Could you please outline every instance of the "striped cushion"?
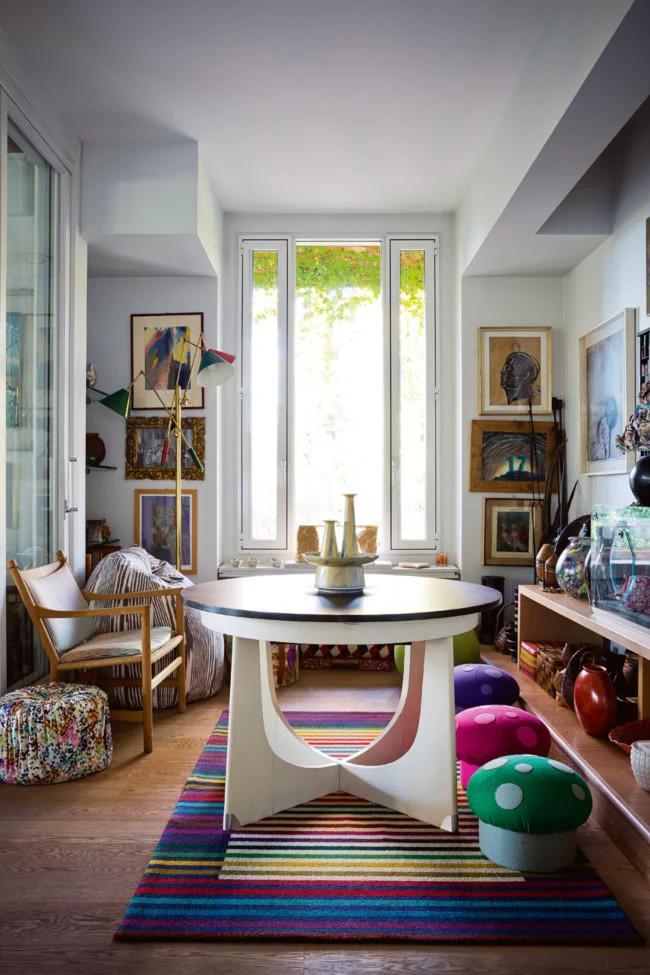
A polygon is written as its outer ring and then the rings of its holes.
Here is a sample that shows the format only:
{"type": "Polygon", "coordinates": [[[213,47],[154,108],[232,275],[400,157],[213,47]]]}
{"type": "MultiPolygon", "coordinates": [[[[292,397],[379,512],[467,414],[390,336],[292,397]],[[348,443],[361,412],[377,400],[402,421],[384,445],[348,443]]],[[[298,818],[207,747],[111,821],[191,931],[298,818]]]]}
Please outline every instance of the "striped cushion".
{"type": "MultiPolygon", "coordinates": [[[[142,547],[135,546],[110,554],[97,565],[86,586],[88,590],[103,593],[133,592],[163,588],[192,586],[191,582],[168,563],[150,556],[142,547]]],[[[185,608],[187,701],[202,699],[216,694],[222,684],[224,663],[224,640],[222,634],[204,626],[199,610],[185,608]]],[[[109,698],[113,707],[141,709],[141,687],[110,687],[109,698]]],[[[162,597],[152,601],[153,627],[175,627],[175,600],[162,597]]],[[[138,629],[142,618],[136,613],[116,618],[102,617],[97,619],[99,632],[138,629]]],[[[154,708],[174,707],[177,702],[177,688],[160,686],[154,690],[154,708]]],[[[134,678],[139,677],[139,666],[116,666],[114,676],[134,678]]],[[[165,666],[165,660],[154,663],[154,675],[165,666]]],[[[104,606],[116,605],[125,606],[123,602],[101,601],[104,606]]]]}
{"type": "MultiPolygon", "coordinates": [[[[94,637],[81,646],[68,651],[61,656],[61,661],[66,663],[93,659],[139,655],[141,651],[142,630],[137,630],[132,631],[101,634],[94,637]]],[[[172,632],[169,627],[154,627],[151,631],[151,647],[152,651],[159,649],[171,638],[172,632]]]]}

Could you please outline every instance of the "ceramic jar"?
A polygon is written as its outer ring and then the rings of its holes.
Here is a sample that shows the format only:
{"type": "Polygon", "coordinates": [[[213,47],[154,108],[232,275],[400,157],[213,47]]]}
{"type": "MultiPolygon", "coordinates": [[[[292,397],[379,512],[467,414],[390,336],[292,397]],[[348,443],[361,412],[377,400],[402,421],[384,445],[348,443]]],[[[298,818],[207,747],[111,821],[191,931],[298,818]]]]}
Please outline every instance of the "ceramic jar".
{"type": "Polygon", "coordinates": [[[86,433],[86,466],[100,466],[104,461],[106,454],[106,448],[102,439],[98,433],[86,433]]]}
{"type": "Polygon", "coordinates": [[[586,560],[591,548],[591,540],[589,535],[582,535],[570,538],[568,545],[561,554],[558,560],[555,571],[558,584],[567,594],[575,598],[582,599],[588,599],[588,590],[585,569],[586,560]]]}
{"type": "Polygon", "coordinates": [[[550,543],[546,543],[541,546],[536,556],[535,563],[535,572],[537,581],[542,585],[544,585],[544,570],[547,559],[555,553],[553,547],[550,543]]]}
{"type": "Polygon", "coordinates": [[[598,737],[604,737],[617,722],[617,699],[615,689],[605,667],[598,664],[585,662],[574,683],[574,708],[580,724],[587,734],[598,737]]]}
{"type": "Polygon", "coordinates": [[[634,776],[639,786],[644,790],[650,792],[650,741],[646,740],[640,740],[632,743],[630,756],[631,766],[634,776]]]}

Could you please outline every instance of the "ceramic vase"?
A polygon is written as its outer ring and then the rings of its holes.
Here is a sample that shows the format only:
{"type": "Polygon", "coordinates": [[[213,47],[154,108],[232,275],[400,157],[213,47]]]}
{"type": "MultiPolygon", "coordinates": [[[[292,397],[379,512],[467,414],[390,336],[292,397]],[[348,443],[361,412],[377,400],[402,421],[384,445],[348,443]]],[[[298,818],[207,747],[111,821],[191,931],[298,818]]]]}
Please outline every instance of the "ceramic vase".
{"type": "Polygon", "coordinates": [[[323,558],[335,558],[339,556],[338,546],[336,536],[335,528],[336,522],[333,520],[324,520],[324,534],[320,553],[323,558]]]}
{"type": "Polygon", "coordinates": [[[586,560],[591,548],[591,538],[585,534],[571,538],[568,545],[561,554],[558,560],[555,571],[558,585],[569,595],[578,599],[588,599],[588,591],[585,568],[586,560]]]}
{"type": "Polygon", "coordinates": [[[98,433],[86,433],[86,462],[87,466],[98,466],[102,464],[106,455],[106,448],[102,439],[98,433]]]}
{"type": "Polygon", "coordinates": [[[547,559],[555,553],[553,547],[550,543],[546,543],[541,546],[536,556],[535,563],[535,572],[537,581],[542,585],[544,585],[544,569],[547,559]]]}
{"type": "Polygon", "coordinates": [[[345,501],[344,530],[341,554],[343,558],[355,557],[360,554],[357,540],[354,501],[356,494],[344,494],[345,501]]]}
{"type": "Polygon", "coordinates": [[[616,692],[604,666],[592,663],[585,663],[574,683],[574,708],[580,724],[587,734],[598,737],[604,737],[616,723],[617,715],[617,703],[616,692]]]}

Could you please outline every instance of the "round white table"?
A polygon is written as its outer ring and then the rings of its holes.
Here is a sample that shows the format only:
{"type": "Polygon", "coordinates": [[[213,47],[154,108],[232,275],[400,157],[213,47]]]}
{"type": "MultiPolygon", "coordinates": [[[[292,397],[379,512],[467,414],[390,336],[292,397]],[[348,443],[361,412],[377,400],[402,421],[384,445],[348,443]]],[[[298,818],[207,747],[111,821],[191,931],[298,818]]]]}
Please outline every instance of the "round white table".
{"type": "Polygon", "coordinates": [[[225,828],[257,821],[282,810],[332,792],[343,791],[383,805],[452,832],[457,828],[453,663],[452,637],[476,626],[479,612],[497,607],[502,599],[498,591],[477,585],[436,579],[373,574],[361,596],[321,596],[306,576],[242,578],[203,583],[183,591],[185,604],[201,611],[205,625],[234,636],[232,665],[224,819],[225,828]],[[411,644],[406,656],[401,697],[394,716],[381,735],[364,750],[342,761],[334,760],[297,736],[282,714],[275,695],[269,646],[271,642],[323,644],[411,644]]]}

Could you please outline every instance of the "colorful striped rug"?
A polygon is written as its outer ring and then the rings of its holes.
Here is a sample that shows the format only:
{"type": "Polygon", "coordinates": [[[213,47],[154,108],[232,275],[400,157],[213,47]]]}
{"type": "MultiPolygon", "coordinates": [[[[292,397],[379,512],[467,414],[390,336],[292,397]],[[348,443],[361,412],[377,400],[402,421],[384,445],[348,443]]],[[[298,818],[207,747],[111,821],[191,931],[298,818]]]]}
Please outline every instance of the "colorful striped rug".
{"type": "MultiPolygon", "coordinates": [[[[221,829],[228,717],[224,714],[201,754],[116,934],[117,940],[228,940],[254,938],[262,940],[452,942],[553,944],[639,944],[642,940],[614,897],[583,858],[573,869],[550,875],[525,876],[494,865],[480,854],[477,822],[459,791],[459,831],[455,836],[381,807],[342,793],[323,797],[228,834],[221,829]]],[[[295,712],[286,716],[302,736],[335,757],[346,757],[372,741],[392,716],[386,713],[331,713],[295,712]]]]}

